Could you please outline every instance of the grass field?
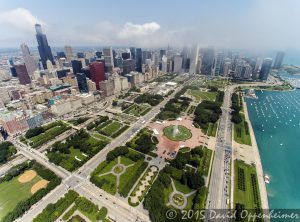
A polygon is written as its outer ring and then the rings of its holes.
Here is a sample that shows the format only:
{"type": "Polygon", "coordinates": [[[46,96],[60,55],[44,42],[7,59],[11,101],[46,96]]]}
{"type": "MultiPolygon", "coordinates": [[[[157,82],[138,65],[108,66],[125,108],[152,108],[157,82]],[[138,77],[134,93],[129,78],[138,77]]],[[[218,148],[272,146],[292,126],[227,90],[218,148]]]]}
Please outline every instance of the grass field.
{"type": "Polygon", "coordinates": [[[177,191],[181,192],[185,194],[187,194],[193,191],[194,190],[192,190],[186,185],[185,185],[174,179],[173,180],[173,181],[177,191]]]}
{"type": "Polygon", "coordinates": [[[27,199],[31,196],[32,196],[31,191],[31,187],[36,183],[42,179],[41,177],[37,176],[34,179],[26,183],[21,183],[18,181],[18,177],[16,177],[9,181],[7,181],[0,183],[0,220],[8,213],[15,208],[18,203],[27,199]]]}
{"type": "Polygon", "coordinates": [[[195,97],[196,101],[199,102],[203,100],[213,101],[217,100],[216,99],[217,92],[204,92],[200,90],[194,90],[190,89],[186,92],[190,95],[194,97],[195,97]]]}
{"type": "Polygon", "coordinates": [[[106,173],[112,170],[113,168],[117,163],[117,158],[112,161],[108,163],[104,162],[100,163],[105,167],[99,172],[99,175],[106,173]]]}
{"type": "Polygon", "coordinates": [[[209,124],[206,134],[209,136],[215,137],[216,135],[218,124],[218,122],[214,123],[209,123],[209,124]]]}
{"type": "Polygon", "coordinates": [[[102,186],[101,189],[102,189],[109,193],[113,195],[115,195],[117,191],[117,177],[114,175],[110,173],[111,174],[107,174],[103,176],[100,176],[100,178],[105,180],[105,182],[102,186]]]}
{"type": "Polygon", "coordinates": [[[245,117],[243,113],[241,112],[242,121],[238,124],[234,124],[234,140],[238,143],[242,144],[251,145],[251,139],[249,129],[248,123],[245,121],[245,117]]]}
{"type": "Polygon", "coordinates": [[[94,134],[93,132],[93,136],[96,137],[101,140],[109,143],[111,140],[108,138],[100,134],[95,132],[94,134]]]}
{"type": "Polygon", "coordinates": [[[124,113],[129,114],[131,114],[135,116],[142,116],[144,115],[151,110],[151,108],[143,105],[133,104],[130,106],[125,110],[124,109],[124,113]]]}
{"type": "Polygon", "coordinates": [[[174,129],[175,125],[172,125],[165,127],[163,130],[165,136],[169,139],[175,141],[184,141],[192,137],[192,135],[191,131],[187,128],[181,125],[178,125],[178,131],[175,135],[174,133],[174,129]]]}
{"type": "Polygon", "coordinates": [[[205,147],[203,149],[203,157],[201,159],[200,163],[199,168],[201,172],[204,176],[208,176],[208,173],[211,160],[213,151],[205,147]]]}
{"type": "Polygon", "coordinates": [[[122,124],[118,122],[114,121],[112,123],[108,125],[104,128],[102,130],[105,134],[110,135],[114,134],[115,132],[121,128],[122,124]]]}
{"type": "Polygon", "coordinates": [[[239,161],[238,160],[234,162],[234,204],[238,203],[244,205],[244,209],[260,209],[261,207],[260,195],[259,188],[257,180],[257,176],[255,167],[244,163],[245,162],[239,161]]]}

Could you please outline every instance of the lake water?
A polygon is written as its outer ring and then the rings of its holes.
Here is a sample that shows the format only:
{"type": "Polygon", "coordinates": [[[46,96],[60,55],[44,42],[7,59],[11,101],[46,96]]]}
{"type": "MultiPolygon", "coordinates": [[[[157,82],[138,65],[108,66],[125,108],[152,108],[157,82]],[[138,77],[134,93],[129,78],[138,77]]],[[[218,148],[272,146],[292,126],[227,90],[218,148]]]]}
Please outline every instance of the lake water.
{"type": "Polygon", "coordinates": [[[252,124],[261,156],[264,173],[269,175],[271,180],[270,184],[267,184],[269,207],[275,209],[287,209],[300,208],[300,90],[288,92],[271,92],[259,90],[255,92],[259,99],[245,99],[248,107],[249,114],[252,124]]]}

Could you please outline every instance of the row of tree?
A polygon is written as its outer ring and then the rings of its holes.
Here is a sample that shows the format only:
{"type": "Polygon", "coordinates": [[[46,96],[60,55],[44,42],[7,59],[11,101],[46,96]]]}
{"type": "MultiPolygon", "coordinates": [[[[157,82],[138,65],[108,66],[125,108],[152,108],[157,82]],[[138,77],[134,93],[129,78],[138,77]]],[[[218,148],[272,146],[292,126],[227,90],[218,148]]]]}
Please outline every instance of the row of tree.
{"type": "Polygon", "coordinates": [[[145,94],[139,95],[136,99],[135,97],[134,102],[139,103],[147,103],[152,106],[156,106],[157,105],[163,100],[163,96],[157,94],[143,93],[145,94]]]}
{"type": "Polygon", "coordinates": [[[231,107],[233,110],[231,114],[232,114],[232,119],[230,120],[236,124],[238,124],[242,122],[242,117],[240,113],[240,112],[242,109],[241,102],[240,104],[240,99],[238,93],[237,94],[236,92],[232,94],[231,100],[232,104],[231,107]]]}

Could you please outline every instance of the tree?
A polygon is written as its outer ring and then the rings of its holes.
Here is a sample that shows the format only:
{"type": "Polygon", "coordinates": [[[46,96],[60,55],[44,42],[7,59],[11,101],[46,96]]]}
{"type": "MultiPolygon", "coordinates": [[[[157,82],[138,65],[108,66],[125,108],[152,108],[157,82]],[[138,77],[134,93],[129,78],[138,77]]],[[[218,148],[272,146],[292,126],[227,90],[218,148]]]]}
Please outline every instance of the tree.
{"type": "Polygon", "coordinates": [[[199,172],[194,173],[192,172],[187,172],[187,185],[192,189],[198,189],[203,186],[204,186],[205,182],[203,177],[199,174],[199,172]]]}
{"type": "Polygon", "coordinates": [[[31,138],[40,134],[44,132],[44,128],[42,127],[36,127],[31,129],[30,129],[26,132],[25,137],[28,138],[26,139],[31,138]]]}

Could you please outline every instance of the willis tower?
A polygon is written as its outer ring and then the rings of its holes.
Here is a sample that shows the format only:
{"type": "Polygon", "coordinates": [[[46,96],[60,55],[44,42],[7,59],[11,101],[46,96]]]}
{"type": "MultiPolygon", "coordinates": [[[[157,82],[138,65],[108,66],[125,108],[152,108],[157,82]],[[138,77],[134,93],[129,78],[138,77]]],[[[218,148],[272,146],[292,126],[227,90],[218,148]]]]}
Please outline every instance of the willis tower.
{"type": "Polygon", "coordinates": [[[54,66],[54,61],[50,46],[48,44],[47,38],[45,34],[43,34],[42,29],[40,24],[35,24],[36,36],[36,37],[38,44],[38,49],[43,67],[45,69],[47,69],[47,63],[46,65],[47,60],[50,60],[54,66]]]}

